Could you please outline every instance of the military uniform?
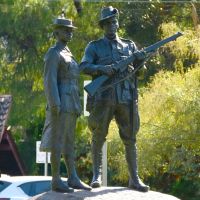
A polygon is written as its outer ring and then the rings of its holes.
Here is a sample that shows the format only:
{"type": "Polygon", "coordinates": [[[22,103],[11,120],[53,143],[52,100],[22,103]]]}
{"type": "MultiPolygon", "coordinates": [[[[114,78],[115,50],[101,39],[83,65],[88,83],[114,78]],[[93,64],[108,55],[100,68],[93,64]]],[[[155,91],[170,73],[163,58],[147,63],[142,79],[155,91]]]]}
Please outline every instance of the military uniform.
{"type": "Polygon", "coordinates": [[[71,157],[74,157],[74,148],[73,144],[74,138],[74,132],[76,124],[76,118],[80,115],[81,111],[81,107],[79,95],[78,83],[79,73],[79,69],[78,65],[74,59],[69,49],[61,43],[57,42],[55,46],[49,49],[44,59],[45,64],[44,67],[44,84],[45,94],[47,99],[47,103],[46,118],[40,149],[43,151],[51,151],[52,148],[60,148],[62,153],[66,154],[71,157]],[[57,114],[56,110],[61,111],[57,114]]]}
{"type": "Polygon", "coordinates": [[[92,188],[80,180],[76,172],[74,160],[75,156],[74,149],[76,121],[82,110],[81,107],[79,95],[79,87],[78,83],[79,75],[79,67],[72,54],[66,45],[71,39],[73,35],[73,31],[76,27],[73,25],[71,20],[67,19],[63,16],[54,20],[54,35],[57,41],[55,45],[49,49],[44,58],[44,88],[47,101],[46,117],[40,149],[42,151],[51,151],[51,172],[52,176],[51,189],[57,192],[74,192],[72,188],[90,190],[92,188]],[[61,180],[60,173],[60,163],[61,155],[63,157],[68,174],[68,180],[66,184],[61,180]]]}
{"type": "MultiPolygon", "coordinates": [[[[117,123],[118,121],[120,131],[120,135],[124,141],[129,142],[135,142],[135,136],[139,127],[139,118],[137,106],[137,78],[134,76],[117,84],[112,84],[123,78],[124,74],[119,74],[119,75],[111,77],[102,87],[109,85],[107,89],[101,92],[97,92],[94,97],[88,97],[88,103],[87,107],[90,112],[89,121],[89,125],[92,130],[95,130],[93,137],[101,137],[95,140],[99,141],[99,139],[103,142],[107,134],[108,127],[109,123],[113,116],[115,116],[117,123]],[[134,102],[134,130],[135,128],[134,134],[132,134],[130,124],[130,107],[134,102]],[[128,131],[129,133],[129,138],[126,137],[128,131]],[[97,123],[100,121],[103,127],[97,123]],[[125,122],[124,113],[127,117],[125,122]],[[97,129],[101,134],[96,133],[97,129]],[[99,114],[98,109],[102,111],[99,114]],[[121,119],[122,115],[123,111],[123,119],[121,119]],[[123,124],[126,123],[126,128],[123,124]],[[98,129],[96,126],[98,124],[98,129]],[[100,130],[103,129],[104,131],[100,130]],[[121,122],[124,121],[124,123],[121,122]]],[[[105,37],[95,41],[91,42],[86,48],[84,56],[81,63],[81,67],[85,73],[89,74],[94,78],[98,77],[100,74],[97,69],[99,65],[109,65],[121,60],[131,55],[134,51],[138,50],[136,46],[132,41],[119,38],[118,37],[114,40],[110,40],[105,37]]]]}
{"type": "MultiPolygon", "coordinates": [[[[94,179],[98,179],[101,172],[101,149],[108,133],[109,125],[114,116],[118,125],[120,136],[125,146],[126,152],[126,156],[129,168],[130,177],[137,177],[136,152],[136,135],[139,129],[138,99],[137,84],[137,78],[135,75],[117,84],[112,84],[123,78],[124,74],[123,73],[112,76],[102,87],[108,85],[110,86],[106,90],[97,92],[92,98],[89,95],[87,107],[90,113],[89,119],[88,120],[90,129],[92,133],[92,144],[93,166],[94,179]]],[[[96,41],[92,41],[86,48],[80,67],[83,69],[84,73],[88,74],[95,78],[101,75],[98,71],[99,66],[106,65],[110,65],[127,57],[137,50],[135,43],[129,40],[122,39],[117,37],[115,40],[110,40],[105,37],[96,41]]],[[[125,74],[129,73],[126,70],[125,74]]]]}
{"type": "Polygon", "coordinates": [[[149,187],[142,183],[138,175],[136,140],[136,135],[139,129],[140,122],[139,121],[138,107],[137,74],[129,74],[135,67],[142,64],[145,57],[144,53],[137,50],[135,43],[129,40],[124,39],[117,37],[117,29],[119,28],[118,19],[119,13],[117,9],[111,6],[102,8],[99,23],[100,27],[104,30],[104,37],[98,40],[90,42],[87,47],[80,66],[84,73],[91,75],[93,79],[102,75],[106,75],[110,77],[95,94],[92,98],[89,95],[87,109],[89,110],[90,114],[88,121],[89,127],[92,133],[92,150],[93,172],[93,178],[91,184],[93,188],[101,186],[102,147],[108,133],[109,125],[114,116],[119,129],[119,134],[125,146],[126,158],[129,174],[129,187],[141,191],[148,191],[149,187]],[[120,66],[124,69],[119,70],[114,67],[115,63],[127,58],[134,53],[135,57],[135,61],[131,64],[127,66],[120,66]]]}

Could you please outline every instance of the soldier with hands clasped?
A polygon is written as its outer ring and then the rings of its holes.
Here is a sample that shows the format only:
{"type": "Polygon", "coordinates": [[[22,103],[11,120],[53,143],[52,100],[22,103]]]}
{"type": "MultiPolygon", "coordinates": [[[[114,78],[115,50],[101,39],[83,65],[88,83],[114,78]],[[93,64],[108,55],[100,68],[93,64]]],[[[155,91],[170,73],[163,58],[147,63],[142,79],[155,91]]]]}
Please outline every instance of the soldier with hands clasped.
{"type": "Polygon", "coordinates": [[[79,96],[79,87],[78,83],[79,75],[79,67],[67,45],[67,44],[71,39],[73,35],[73,30],[77,27],[74,27],[71,20],[70,20],[63,17],[55,19],[53,26],[54,30],[54,35],[57,41],[55,45],[49,49],[44,58],[44,86],[47,103],[46,117],[40,149],[43,151],[47,151],[51,152],[51,161],[52,183],[52,190],[59,192],[73,192],[72,188],[77,189],[91,190],[91,187],[81,181],[76,172],[74,160],[75,159],[74,146],[74,141],[76,121],[81,112],[81,108],[79,96]],[[60,163],[61,155],[63,156],[68,174],[68,179],[67,184],[63,183],[60,176],[60,163]]]}

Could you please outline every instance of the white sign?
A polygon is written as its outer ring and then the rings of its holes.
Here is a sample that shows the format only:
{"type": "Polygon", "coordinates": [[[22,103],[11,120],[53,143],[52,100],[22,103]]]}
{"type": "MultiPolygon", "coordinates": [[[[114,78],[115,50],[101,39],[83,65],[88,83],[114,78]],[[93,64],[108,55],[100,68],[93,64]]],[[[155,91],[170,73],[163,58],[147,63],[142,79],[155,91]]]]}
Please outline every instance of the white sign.
{"type": "MultiPolygon", "coordinates": [[[[87,93],[84,89],[84,116],[89,116],[89,113],[90,112],[86,111],[87,97],[87,93]]],[[[84,83],[84,87],[92,81],[90,80],[85,80],[84,83]]]]}
{"type": "Polygon", "coordinates": [[[50,163],[50,153],[46,152],[42,152],[40,151],[40,147],[41,141],[36,141],[36,163],[47,163],[47,159],[48,159],[48,163],[50,163]]]}

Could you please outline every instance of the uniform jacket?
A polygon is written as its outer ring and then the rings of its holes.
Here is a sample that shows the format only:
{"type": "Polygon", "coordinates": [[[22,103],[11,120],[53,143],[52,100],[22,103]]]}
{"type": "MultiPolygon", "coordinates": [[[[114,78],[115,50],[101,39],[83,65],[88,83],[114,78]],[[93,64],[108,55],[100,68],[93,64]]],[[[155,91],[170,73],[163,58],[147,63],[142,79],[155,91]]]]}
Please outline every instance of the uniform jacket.
{"type": "Polygon", "coordinates": [[[56,45],[49,49],[44,59],[45,62],[44,67],[44,87],[45,93],[47,100],[47,105],[48,109],[55,107],[60,107],[61,112],[70,112],[80,114],[81,110],[81,106],[80,102],[78,84],[79,73],[79,69],[78,65],[74,59],[69,49],[62,44],[58,42],[56,45]]]}
{"type": "MultiPolygon", "coordinates": [[[[85,53],[82,59],[80,66],[84,73],[91,75],[93,79],[99,76],[97,69],[99,65],[109,65],[129,56],[135,51],[137,50],[135,43],[130,40],[123,39],[118,37],[114,40],[110,40],[105,37],[98,40],[90,42],[86,48],[85,53]]],[[[92,101],[103,101],[108,104],[119,103],[123,103],[128,104],[133,98],[137,99],[137,81],[135,76],[134,76],[128,80],[123,81],[120,83],[113,86],[102,92],[97,93],[92,101]]],[[[105,83],[105,85],[110,85],[114,82],[121,79],[120,74],[117,76],[115,76],[105,83]]],[[[89,97],[89,103],[91,100],[89,97]]]]}
{"type": "MultiPolygon", "coordinates": [[[[57,42],[55,46],[51,47],[46,54],[44,60],[44,88],[47,101],[46,119],[45,121],[41,143],[40,148],[41,151],[51,151],[51,149],[61,147],[62,151],[66,150],[66,145],[62,139],[64,132],[66,132],[64,124],[66,123],[66,115],[67,113],[78,116],[81,112],[81,106],[80,102],[78,84],[79,72],[79,68],[71,53],[68,48],[61,43],[57,42]],[[52,109],[56,107],[60,109],[60,113],[56,114],[52,109]],[[55,137],[59,137],[60,139],[59,141],[55,141],[55,137]],[[54,142],[59,142],[59,144],[54,142]]],[[[71,127],[72,131],[76,127],[71,127]]]]}

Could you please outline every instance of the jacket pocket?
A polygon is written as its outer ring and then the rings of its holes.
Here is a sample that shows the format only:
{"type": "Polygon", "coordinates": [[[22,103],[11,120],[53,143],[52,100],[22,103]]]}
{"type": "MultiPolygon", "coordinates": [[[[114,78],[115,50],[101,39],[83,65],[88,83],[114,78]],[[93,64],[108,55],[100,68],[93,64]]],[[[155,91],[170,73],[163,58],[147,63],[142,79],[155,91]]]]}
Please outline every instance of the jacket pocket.
{"type": "Polygon", "coordinates": [[[99,58],[96,63],[98,64],[107,65],[112,64],[113,61],[111,56],[107,56],[105,57],[99,58]]]}

